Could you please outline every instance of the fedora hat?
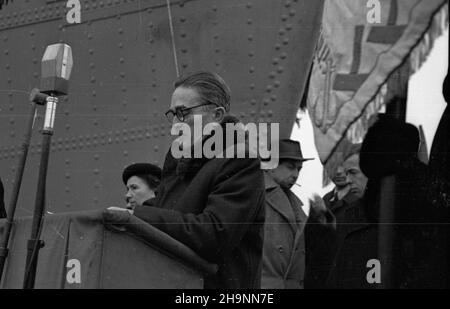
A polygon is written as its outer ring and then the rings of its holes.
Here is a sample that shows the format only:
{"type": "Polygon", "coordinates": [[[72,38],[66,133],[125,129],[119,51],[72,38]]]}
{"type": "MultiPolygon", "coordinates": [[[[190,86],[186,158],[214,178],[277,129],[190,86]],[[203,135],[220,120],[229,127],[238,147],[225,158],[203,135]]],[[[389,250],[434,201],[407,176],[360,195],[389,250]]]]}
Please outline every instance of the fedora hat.
{"type": "Polygon", "coordinates": [[[136,163],[126,167],[123,172],[122,177],[123,183],[126,185],[128,181],[132,176],[143,175],[152,175],[159,179],[160,181],[162,172],[161,168],[155,165],[147,163],[136,163]]]}
{"type": "Polygon", "coordinates": [[[279,141],[279,159],[288,159],[300,161],[305,161],[312,160],[315,158],[304,158],[301,150],[300,143],[297,141],[292,140],[288,139],[283,139],[279,141]]]}

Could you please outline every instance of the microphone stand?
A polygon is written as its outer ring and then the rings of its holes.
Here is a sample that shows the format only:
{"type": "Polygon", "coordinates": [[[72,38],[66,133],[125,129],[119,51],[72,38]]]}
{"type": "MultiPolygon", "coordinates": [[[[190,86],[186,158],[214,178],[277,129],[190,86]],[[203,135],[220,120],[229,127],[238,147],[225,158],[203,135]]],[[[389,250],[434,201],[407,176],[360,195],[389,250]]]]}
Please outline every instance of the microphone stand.
{"type": "Polygon", "coordinates": [[[2,280],[3,272],[6,260],[9,252],[8,247],[9,240],[14,220],[15,212],[22,181],[24,171],[34,124],[36,109],[36,104],[44,105],[46,100],[47,95],[40,93],[38,89],[34,88],[30,95],[31,107],[28,119],[27,127],[21,147],[21,150],[17,169],[14,182],[12,194],[7,213],[7,219],[5,227],[6,231],[1,235],[0,244],[0,281],[2,280]]]}
{"type": "Polygon", "coordinates": [[[51,142],[51,138],[53,134],[56,109],[58,99],[55,95],[51,95],[46,98],[47,103],[44,123],[44,127],[42,132],[43,138],[37,189],[32,225],[31,236],[27,244],[27,256],[23,287],[25,289],[32,289],[34,288],[38,259],[39,250],[44,246],[44,242],[39,239],[42,227],[43,219],[45,207],[46,182],[51,142]]]}

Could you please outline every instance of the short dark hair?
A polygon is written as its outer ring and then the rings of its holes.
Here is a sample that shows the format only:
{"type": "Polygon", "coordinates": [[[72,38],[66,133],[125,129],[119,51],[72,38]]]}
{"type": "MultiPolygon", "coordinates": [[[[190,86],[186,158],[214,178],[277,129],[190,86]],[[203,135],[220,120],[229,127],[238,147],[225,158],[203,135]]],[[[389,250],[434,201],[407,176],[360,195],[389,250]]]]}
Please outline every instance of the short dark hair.
{"type": "Polygon", "coordinates": [[[160,179],[157,177],[153,175],[149,174],[143,174],[139,175],[133,175],[143,180],[151,190],[156,190],[160,183],[160,179]]]}
{"type": "Polygon", "coordinates": [[[185,76],[183,76],[176,80],[174,84],[175,89],[179,87],[191,88],[196,90],[199,94],[203,103],[213,103],[220,107],[224,108],[227,113],[230,109],[231,92],[229,87],[225,82],[218,74],[206,71],[198,71],[185,76]]]}

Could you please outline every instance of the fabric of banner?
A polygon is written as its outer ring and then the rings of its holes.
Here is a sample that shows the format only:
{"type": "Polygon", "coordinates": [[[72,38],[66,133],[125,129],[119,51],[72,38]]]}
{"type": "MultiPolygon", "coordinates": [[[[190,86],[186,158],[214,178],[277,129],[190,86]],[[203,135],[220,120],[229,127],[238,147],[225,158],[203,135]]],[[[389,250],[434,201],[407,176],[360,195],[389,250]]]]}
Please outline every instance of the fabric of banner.
{"type": "Polygon", "coordinates": [[[331,173],[339,162],[340,163],[348,148],[345,144],[349,142],[360,142],[368,126],[368,122],[361,128],[362,134],[356,134],[353,139],[347,137],[349,128],[356,123],[361,116],[368,112],[367,118],[376,113],[384,103],[378,97],[383,90],[383,86],[389,77],[408,57],[430,28],[434,29],[432,19],[448,1],[442,0],[379,0],[375,1],[345,0],[330,0],[325,3],[321,34],[315,55],[308,92],[307,105],[313,123],[316,146],[321,160],[331,173]]]}

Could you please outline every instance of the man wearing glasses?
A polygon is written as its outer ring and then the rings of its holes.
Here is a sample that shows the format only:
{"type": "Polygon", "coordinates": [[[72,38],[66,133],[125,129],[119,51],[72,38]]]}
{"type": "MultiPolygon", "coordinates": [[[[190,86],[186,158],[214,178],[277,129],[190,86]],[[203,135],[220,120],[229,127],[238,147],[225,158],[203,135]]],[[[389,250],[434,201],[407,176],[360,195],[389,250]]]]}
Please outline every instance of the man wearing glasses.
{"type": "MultiPolygon", "coordinates": [[[[215,275],[205,278],[205,288],[260,288],[262,250],[264,233],[264,178],[259,159],[245,158],[211,158],[192,156],[188,158],[176,158],[168,151],[163,168],[161,184],[158,189],[158,195],[141,206],[136,206],[134,210],[126,210],[163,231],[192,249],[205,259],[218,265],[219,269],[215,275]]],[[[230,92],[228,87],[219,75],[208,72],[198,72],[176,80],[175,90],[172,96],[170,108],[165,114],[174,126],[181,123],[188,125],[193,132],[194,116],[201,116],[202,126],[213,123],[223,127],[228,123],[238,121],[228,114],[230,107],[230,92]]],[[[195,141],[191,139],[191,143],[182,144],[190,149],[195,141]]],[[[203,136],[200,142],[204,143],[212,136],[203,136]]]]}

